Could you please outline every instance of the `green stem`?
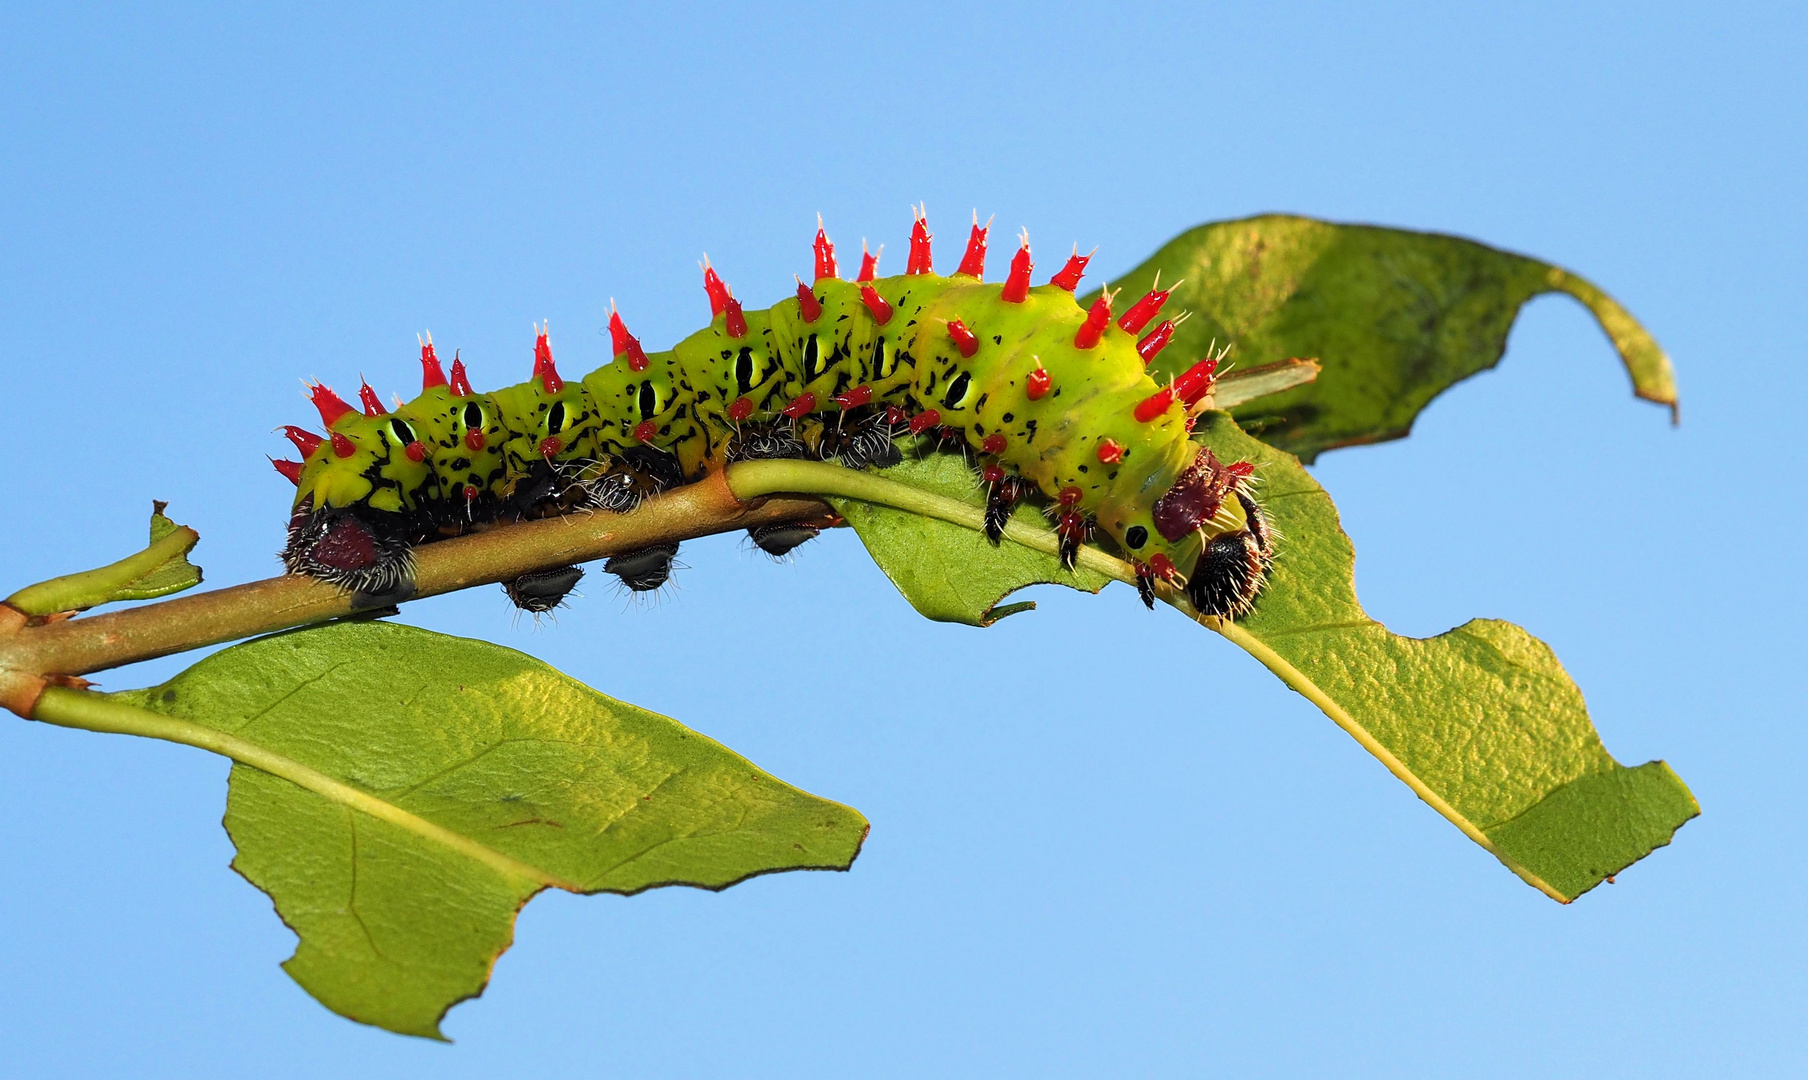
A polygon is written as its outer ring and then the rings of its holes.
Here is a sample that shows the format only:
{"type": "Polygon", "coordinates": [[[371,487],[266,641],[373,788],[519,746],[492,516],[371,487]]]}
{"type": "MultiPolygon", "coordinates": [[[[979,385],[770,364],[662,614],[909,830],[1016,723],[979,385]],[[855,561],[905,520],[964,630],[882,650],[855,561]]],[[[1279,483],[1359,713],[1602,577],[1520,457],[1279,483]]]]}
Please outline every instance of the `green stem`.
{"type": "Polygon", "coordinates": [[[508,875],[539,884],[581,891],[580,887],[348,785],[299,762],[217,729],[156,713],[92,692],[49,686],[40,695],[31,719],[71,728],[154,738],[201,748],[278,777],[329,800],[411,832],[508,875]]]}
{"type": "Polygon", "coordinates": [[[171,560],[184,556],[198,542],[198,534],[192,528],[180,527],[137,553],[103,567],[55,578],[22,588],[6,599],[5,603],[28,616],[46,616],[62,612],[81,610],[107,602],[119,591],[171,560]]]}

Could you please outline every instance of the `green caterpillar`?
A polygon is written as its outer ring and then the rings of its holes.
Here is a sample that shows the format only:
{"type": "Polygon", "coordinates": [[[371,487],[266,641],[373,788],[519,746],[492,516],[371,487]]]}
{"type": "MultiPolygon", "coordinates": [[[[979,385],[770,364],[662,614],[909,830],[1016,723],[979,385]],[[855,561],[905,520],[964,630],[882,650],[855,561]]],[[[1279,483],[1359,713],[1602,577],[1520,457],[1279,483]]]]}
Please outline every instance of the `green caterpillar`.
{"type": "MultiPolygon", "coordinates": [[[[287,567],[389,602],[410,592],[412,547],[488,523],[593,508],[617,510],[739,459],[810,456],[862,467],[898,461],[897,439],[919,435],[974,455],[987,491],[986,529],[996,543],[1016,501],[1044,501],[1068,566],[1096,529],[1136,567],[1140,594],[1152,607],[1158,579],[1183,588],[1199,611],[1234,618],[1251,605],[1273,556],[1273,538],[1254,493],[1251,465],[1223,462],[1188,438],[1194,418],[1209,405],[1219,356],[1206,358],[1164,387],[1144,369],[1172,337],[1173,320],[1155,322],[1169,293],[1156,288],[1113,320],[1111,292],[1083,309],[1073,295],[1090,257],[1074,254],[1046,285],[1033,287],[1026,235],[1002,284],[983,283],[988,228],[975,221],[962,262],[951,277],[933,273],[927,221],[917,213],[905,274],[880,278],[871,253],[853,282],[839,277],[833,246],[818,223],[814,282],[766,311],[746,311],[705,260],[711,323],[667,352],[647,353],[611,307],[613,361],[573,383],[558,376],[547,331],[539,327],[530,381],[485,394],[474,393],[456,356],[447,379],[430,339],[422,343],[423,391],[389,412],[367,384],[360,389],[361,413],[319,384],[310,389],[329,434],[284,428],[305,460],[273,463],[298,486],[284,558],[287,567]]],[[[668,579],[675,544],[614,557],[605,565],[633,589],[656,589],[668,579]]],[[[582,571],[563,567],[508,583],[510,599],[533,612],[557,606],[582,571]]],[[[777,556],[816,534],[808,525],[756,530],[755,543],[777,556]]]]}

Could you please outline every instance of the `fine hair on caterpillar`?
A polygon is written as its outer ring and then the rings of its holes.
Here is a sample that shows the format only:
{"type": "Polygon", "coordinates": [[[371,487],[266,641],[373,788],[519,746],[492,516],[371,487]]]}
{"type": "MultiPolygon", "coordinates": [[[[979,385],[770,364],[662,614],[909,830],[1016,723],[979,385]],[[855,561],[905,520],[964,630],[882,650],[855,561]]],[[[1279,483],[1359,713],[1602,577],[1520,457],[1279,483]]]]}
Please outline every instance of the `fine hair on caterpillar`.
{"type": "MultiPolygon", "coordinates": [[[[422,393],[391,411],[363,384],[356,409],[321,384],[309,388],[327,434],[284,428],[303,460],[274,462],[297,486],[285,566],[389,603],[410,592],[412,548],[497,522],[581,512],[619,512],[734,461],[778,458],[827,459],[852,468],[885,467],[901,460],[900,442],[966,454],[986,495],[984,532],[996,544],[1018,504],[1039,505],[1055,526],[1062,562],[1072,568],[1083,543],[1099,542],[1133,564],[1140,597],[1152,607],[1160,584],[1180,590],[1201,613],[1235,618],[1249,609],[1274,558],[1273,534],[1255,492],[1253,465],[1223,461],[1189,437],[1196,417],[1209,407],[1222,353],[1205,357],[1163,385],[1146,372],[1185,314],[1162,316],[1173,287],[1156,287],[1119,312],[1110,289],[1086,308],[1073,295],[1091,256],[1072,255],[1044,285],[1033,285],[1029,237],[1022,238],[1002,283],[984,282],[989,227],[975,218],[960,263],[948,277],[935,273],[927,221],[916,213],[904,274],[880,278],[877,253],[863,252],[859,273],[845,280],[821,221],[813,244],[814,280],[768,310],[746,310],[706,258],[702,269],[711,322],[667,351],[648,353],[610,304],[611,362],[569,382],[555,367],[549,331],[537,324],[529,381],[477,394],[456,354],[446,373],[430,337],[421,339],[422,393]]],[[[677,544],[616,554],[603,566],[633,592],[655,591],[670,581],[677,544]]],[[[549,611],[563,600],[581,571],[569,566],[524,576],[504,588],[523,611],[549,611]]],[[[754,545],[778,558],[817,535],[814,526],[779,525],[752,530],[754,545]]]]}

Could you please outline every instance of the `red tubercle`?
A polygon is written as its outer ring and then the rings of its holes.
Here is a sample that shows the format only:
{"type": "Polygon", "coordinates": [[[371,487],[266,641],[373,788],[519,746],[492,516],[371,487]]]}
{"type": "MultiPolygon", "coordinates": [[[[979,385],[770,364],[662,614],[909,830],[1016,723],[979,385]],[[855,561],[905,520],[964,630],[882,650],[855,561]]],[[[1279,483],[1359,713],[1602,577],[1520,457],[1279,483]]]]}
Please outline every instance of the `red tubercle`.
{"type": "Polygon", "coordinates": [[[1093,254],[1083,256],[1079,255],[1076,248],[1061,270],[1052,277],[1049,283],[1071,293],[1075,291],[1093,254]]]}
{"type": "Polygon", "coordinates": [[[1057,527],[1058,534],[1076,540],[1084,540],[1088,531],[1085,516],[1077,511],[1069,511],[1060,516],[1057,527]]]}
{"type": "Polygon", "coordinates": [[[455,350],[455,356],[451,369],[450,392],[456,397],[461,398],[473,396],[473,392],[461,360],[455,350]]]}
{"type": "Polygon", "coordinates": [[[730,295],[725,302],[725,331],[731,339],[739,339],[745,337],[747,332],[747,324],[741,303],[730,295]]]}
{"type": "Polygon", "coordinates": [[[1233,479],[1239,481],[1254,475],[1255,467],[1252,463],[1240,461],[1228,464],[1224,468],[1225,473],[1233,479]]]}
{"type": "Polygon", "coordinates": [[[875,280],[879,258],[882,253],[882,245],[879,252],[868,252],[863,240],[862,253],[862,264],[856,282],[869,282],[875,280]]]}
{"type": "Polygon", "coordinates": [[[1058,504],[1064,507],[1072,507],[1078,504],[1084,495],[1078,487],[1069,486],[1062,489],[1058,495],[1058,504]]]}
{"type": "Polygon", "coordinates": [[[1003,301],[1011,303],[1021,303],[1026,300],[1030,283],[1030,276],[1033,266],[1027,232],[1022,233],[1019,249],[1013,256],[1009,272],[1001,294],[1003,301]]]}
{"type": "Polygon", "coordinates": [[[1171,294],[1172,288],[1168,290],[1151,290],[1130,307],[1118,321],[1120,328],[1131,334],[1138,334],[1157,315],[1171,294]]]}
{"type": "Polygon", "coordinates": [[[895,427],[907,423],[910,418],[908,412],[900,406],[893,404],[887,404],[885,411],[885,422],[890,426],[895,427]]]}
{"type": "Polygon", "coordinates": [[[484,432],[480,430],[472,430],[467,432],[464,438],[464,445],[473,453],[481,453],[486,449],[487,441],[484,432]]]}
{"type": "Polygon", "coordinates": [[[474,485],[467,484],[463,489],[463,496],[468,503],[476,501],[480,494],[480,490],[474,485]]]}
{"type": "Polygon", "coordinates": [[[982,481],[989,484],[994,484],[1003,481],[1006,475],[1004,470],[996,464],[989,463],[982,467],[981,474],[982,481]]]}
{"type": "Polygon", "coordinates": [[[819,216],[819,227],[814,242],[814,281],[839,278],[833,244],[826,235],[820,215],[819,216]]]}
{"type": "Polygon", "coordinates": [[[729,289],[710,264],[706,255],[702,263],[704,275],[704,286],[710,303],[712,319],[723,314],[730,296],[729,289]]]}
{"type": "Polygon", "coordinates": [[[981,448],[984,453],[996,456],[1004,453],[1008,445],[1006,436],[1001,433],[993,433],[983,440],[981,448]]]}
{"type": "Polygon", "coordinates": [[[428,453],[426,445],[418,439],[409,443],[405,448],[405,456],[411,461],[418,464],[426,460],[428,453]]]}
{"type": "Polygon", "coordinates": [[[1074,340],[1074,348],[1081,350],[1090,350],[1098,344],[1110,322],[1110,295],[1105,294],[1095,301],[1089,309],[1086,320],[1076,333],[1074,340]]]}
{"type": "Polygon", "coordinates": [[[422,391],[448,384],[429,333],[424,339],[420,341],[422,372],[422,391]]]}
{"type": "Polygon", "coordinates": [[[873,391],[870,385],[860,384],[836,396],[832,399],[845,410],[858,407],[864,406],[870,403],[873,397],[873,391]]]}
{"type": "Polygon", "coordinates": [[[862,301],[879,325],[886,325],[891,319],[893,312],[891,305],[882,297],[872,285],[862,285],[860,292],[862,301]]]}
{"type": "Polygon", "coordinates": [[[1215,381],[1215,374],[1218,362],[1216,358],[1208,357],[1199,361],[1176,379],[1173,385],[1176,394],[1189,408],[1211,392],[1215,381]]]}
{"type": "Polygon", "coordinates": [[[355,410],[324,385],[316,383],[310,387],[310,399],[318,411],[324,424],[330,429],[336,421],[355,410]]]}
{"type": "Polygon", "coordinates": [[[1137,343],[1137,350],[1146,366],[1170,343],[1173,335],[1175,324],[1172,320],[1163,320],[1155,329],[1137,343]]]}
{"type": "Polygon", "coordinates": [[[356,451],[356,446],[348,437],[338,432],[333,432],[330,436],[331,444],[335,455],[340,458],[346,458],[352,456],[356,451]]]}
{"type": "Polygon", "coordinates": [[[1173,387],[1168,387],[1158,391],[1138,404],[1132,413],[1138,422],[1149,423],[1165,414],[1173,404],[1175,397],[1173,387]]]}
{"type": "Polygon", "coordinates": [[[727,413],[730,420],[738,423],[745,421],[751,416],[754,410],[754,404],[751,398],[744,395],[739,397],[728,406],[727,413]]]}
{"type": "Polygon", "coordinates": [[[909,429],[912,434],[919,434],[928,429],[940,425],[942,417],[938,410],[929,409],[911,418],[909,422],[909,429]]]}
{"type": "Polygon", "coordinates": [[[556,370],[549,338],[549,324],[537,328],[533,377],[539,378],[545,391],[550,394],[556,394],[562,391],[564,384],[556,370]]]}
{"type": "Polygon", "coordinates": [[[782,414],[793,419],[799,419],[810,414],[815,410],[817,402],[816,394],[806,391],[795,398],[781,410],[782,414]]]}
{"type": "Polygon", "coordinates": [[[973,358],[979,347],[979,342],[977,338],[964,324],[960,319],[948,320],[947,327],[948,333],[963,358],[973,358]]]}
{"type": "Polygon", "coordinates": [[[797,287],[797,296],[799,301],[801,317],[805,323],[814,323],[821,315],[823,309],[820,301],[815,295],[810,287],[803,284],[799,279],[797,287]]]}
{"type": "Polygon", "coordinates": [[[325,439],[321,436],[316,435],[304,429],[290,425],[285,425],[281,430],[286,438],[290,440],[304,459],[311,457],[325,439]]]}
{"type": "Polygon", "coordinates": [[[300,484],[303,467],[303,463],[284,459],[270,459],[275,469],[298,487],[300,484]]]}
{"type": "Polygon", "coordinates": [[[361,384],[359,395],[363,413],[367,417],[372,418],[387,415],[388,410],[383,406],[379,397],[374,389],[365,381],[361,379],[361,384]]]}
{"type": "Polygon", "coordinates": [[[974,220],[967,247],[955,274],[968,276],[983,280],[983,276],[987,250],[987,239],[990,221],[984,226],[979,225],[975,211],[974,220]]]}
{"type": "Polygon", "coordinates": [[[914,219],[909,242],[910,246],[907,260],[906,275],[919,275],[933,273],[931,247],[932,236],[927,229],[925,212],[918,208],[914,213],[914,219]]]}
{"type": "Polygon", "coordinates": [[[542,457],[550,459],[558,454],[563,448],[563,440],[556,436],[549,436],[542,439],[538,445],[538,451],[542,457]]]}
{"type": "Polygon", "coordinates": [[[1038,367],[1026,377],[1025,389],[1027,398],[1032,401],[1039,400],[1048,394],[1052,387],[1052,379],[1046,369],[1042,367],[1038,358],[1038,367]]]}
{"type": "Polygon", "coordinates": [[[1181,576],[1178,569],[1166,553],[1156,553],[1150,558],[1149,563],[1150,568],[1157,577],[1170,583],[1175,581],[1181,576]]]}
{"type": "Polygon", "coordinates": [[[658,426],[656,422],[651,420],[647,420],[638,424],[633,430],[633,435],[636,440],[642,443],[649,443],[658,434],[658,426]]]}
{"type": "Polygon", "coordinates": [[[1116,464],[1122,461],[1123,455],[1123,447],[1113,439],[1105,438],[1100,440],[1096,451],[1099,462],[1107,464],[1116,464]]]}
{"type": "Polygon", "coordinates": [[[629,332],[612,301],[609,325],[612,342],[612,351],[614,356],[619,357],[626,356],[631,370],[635,372],[643,372],[651,365],[638,339],[629,332]]]}

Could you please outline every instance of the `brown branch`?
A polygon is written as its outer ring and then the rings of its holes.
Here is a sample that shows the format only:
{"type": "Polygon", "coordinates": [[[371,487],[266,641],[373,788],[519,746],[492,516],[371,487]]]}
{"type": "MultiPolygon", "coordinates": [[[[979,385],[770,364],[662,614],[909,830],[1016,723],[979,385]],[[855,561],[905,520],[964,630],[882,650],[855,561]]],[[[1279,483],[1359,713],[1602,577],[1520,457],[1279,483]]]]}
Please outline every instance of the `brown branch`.
{"type": "MultiPolygon", "coordinates": [[[[283,576],[103,614],[38,624],[0,603],[0,705],[28,719],[44,686],[74,682],[75,676],[219,643],[356,614],[351,593],[300,575],[283,576]]],[[[718,470],[703,480],[650,499],[632,512],[579,514],[513,524],[421,547],[416,552],[415,599],[516,578],[523,573],[591,561],[653,545],[777,522],[830,519],[833,511],[817,500],[783,497],[739,501],[718,470]]]]}

